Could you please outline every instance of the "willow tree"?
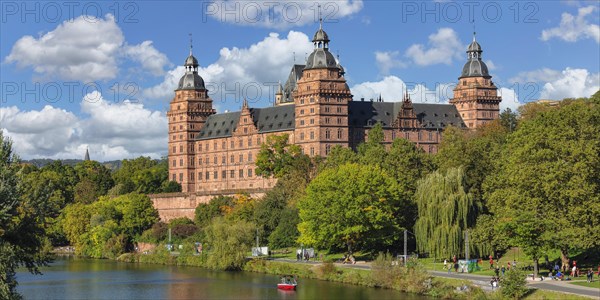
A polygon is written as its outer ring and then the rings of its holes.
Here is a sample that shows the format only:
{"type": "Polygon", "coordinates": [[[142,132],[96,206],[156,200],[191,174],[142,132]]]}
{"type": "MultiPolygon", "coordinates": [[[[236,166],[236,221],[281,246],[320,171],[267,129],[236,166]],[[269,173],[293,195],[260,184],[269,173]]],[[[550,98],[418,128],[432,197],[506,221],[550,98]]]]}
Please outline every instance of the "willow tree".
{"type": "Polygon", "coordinates": [[[418,209],[418,217],[415,227],[417,246],[419,251],[428,252],[436,257],[448,257],[462,253],[464,239],[464,231],[471,226],[475,218],[476,211],[472,195],[466,192],[465,185],[466,178],[464,170],[460,168],[450,168],[444,173],[437,171],[420,180],[417,186],[415,197],[418,209]]]}

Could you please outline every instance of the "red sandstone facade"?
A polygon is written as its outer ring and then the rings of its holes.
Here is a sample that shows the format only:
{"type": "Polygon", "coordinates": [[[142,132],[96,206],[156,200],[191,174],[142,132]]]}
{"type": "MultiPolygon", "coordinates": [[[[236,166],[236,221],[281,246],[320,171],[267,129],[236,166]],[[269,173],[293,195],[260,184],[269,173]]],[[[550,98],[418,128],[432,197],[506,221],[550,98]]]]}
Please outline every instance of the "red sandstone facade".
{"type": "Polygon", "coordinates": [[[450,104],[431,104],[413,103],[407,93],[400,102],[385,102],[380,98],[375,101],[354,101],[344,76],[344,69],[329,51],[329,38],[321,27],[312,38],[315,48],[304,66],[295,65],[284,90],[281,85],[276,97],[276,106],[268,108],[250,108],[245,100],[239,112],[216,114],[202,79],[197,73],[198,63],[191,53],[185,63],[186,73],[181,79],[167,114],[169,121],[169,178],[181,184],[183,194],[169,198],[153,197],[155,205],[172,206],[176,198],[184,202],[193,198],[190,208],[176,207],[186,210],[186,214],[199,203],[196,199],[208,200],[207,195],[227,194],[233,191],[264,191],[274,186],[276,180],[255,176],[255,161],[261,146],[268,135],[288,134],[290,143],[299,145],[304,153],[313,156],[326,156],[334,145],[355,148],[367,138],[369,129],[377,123],[383,124],[385,143],[390,144],[396,137],[411,140],[428,153],[435,153],[442,137],[441,133],[446,126],[477,128],[489,121],[498,118],[500,98],[485,65],[481,59],[481,48],[474,38],[467,51],[468,58],[450,104]]]}

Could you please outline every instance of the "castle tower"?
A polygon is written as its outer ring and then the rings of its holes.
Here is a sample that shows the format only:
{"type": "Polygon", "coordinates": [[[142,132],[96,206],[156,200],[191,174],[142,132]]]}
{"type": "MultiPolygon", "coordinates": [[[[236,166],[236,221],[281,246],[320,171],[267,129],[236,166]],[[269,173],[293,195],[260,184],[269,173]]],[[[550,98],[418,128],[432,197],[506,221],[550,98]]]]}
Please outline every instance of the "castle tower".
{"type": "Polygon", "coordinates": [[[180,183],[182,187],[182,192],[194,192],[196,179],[194,175],[195,158],[195,154],[198,149],[194,149],[194,141],[198,133],[203,126],[208,116],[216,113],[212,106],[212,99],[209,98],[208,91],[205,87],[202,77],[198,75],[198,62],[192,53],[192,46],[190,46],[190,53],[184,64],[185,68],[185,73],[180,80],[173,99],[171,100],[169,110],[167,114],[169,125],[169,143],[168,155],[169,161],[169,179],[180,183]]]}
{"type": "Polygon", "coordinates": [[[477,41],[474,33],[472,42],[466,51],[468,59],[464,67],[458,83],[454,91],[454,96],[449,102],[455,105],[466,125],[469,129],[474,129],[479,127],[486,123],[499,117],[499,104],[501,100],[497,93],[497,88],[492,81],[486,65],[482,60],[482,51],[481,47],[477,41]]]}
{"type": "Polygon", "coordinates": [[[329,39],[322,27],[322,18],[320,26],[313,39],[314,49],[307,59],[305,67],[293,93],[293,97],[295,105],[295,143],[303,149],[304,153],[313,156],[317,155],[326,156],[334,145],[348,147],[348,102],[352,100],[351,92],[344,77],[344,70],[338,63],[332,53],[329,52],[329,39]]]}

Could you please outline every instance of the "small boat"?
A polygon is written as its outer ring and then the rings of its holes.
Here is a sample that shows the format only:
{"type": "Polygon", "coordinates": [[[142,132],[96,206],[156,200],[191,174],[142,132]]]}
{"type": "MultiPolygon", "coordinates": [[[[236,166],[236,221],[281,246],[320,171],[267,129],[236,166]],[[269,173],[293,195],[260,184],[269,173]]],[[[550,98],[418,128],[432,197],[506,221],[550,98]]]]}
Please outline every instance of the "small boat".
{"type": "Polygon", "coordinates": [[[278,289],[285,290],[296,290],[297,286],[297,282],[294,276],[290,275],[285,275],[281,277],[281,282],[277,284],[278,289]]]}

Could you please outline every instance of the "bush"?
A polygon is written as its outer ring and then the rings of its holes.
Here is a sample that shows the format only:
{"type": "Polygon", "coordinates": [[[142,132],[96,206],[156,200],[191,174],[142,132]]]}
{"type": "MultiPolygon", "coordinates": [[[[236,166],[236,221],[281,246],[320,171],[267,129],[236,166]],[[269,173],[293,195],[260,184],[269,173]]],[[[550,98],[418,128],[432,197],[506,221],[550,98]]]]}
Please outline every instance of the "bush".
{"type": "Polygon", "coordinates": [[[526,285],[525,274],[521,271],[516,268],[512,268],[507,272],[506,272],[505,276],[501,278],[500,285],[500,291],[502,295],[508,298],[516,299],[520,299],[526,294],[527,290],[526,285]]]}
{"type": "Polygon", "coordinates": [[[374,285],[380,287],[389,288],[406,292],[421,294],[425,294],[431,286],[431,278],[425,269],[414,259],[412,259],[407,262],[407,266],[403,266],[399,261],[394,260],[392,256],[388,253],[386,254],[380,253],[372,265],[372,269],[371,278],[374,285]]]}
{"type": "Polygon", "coordinates": [[[331,262],[325,262],[320,265],[316,267],[316,273],[318,278],[328,280],[332,280],[334,277],[340,273],[333,263],[331,262]]]}

